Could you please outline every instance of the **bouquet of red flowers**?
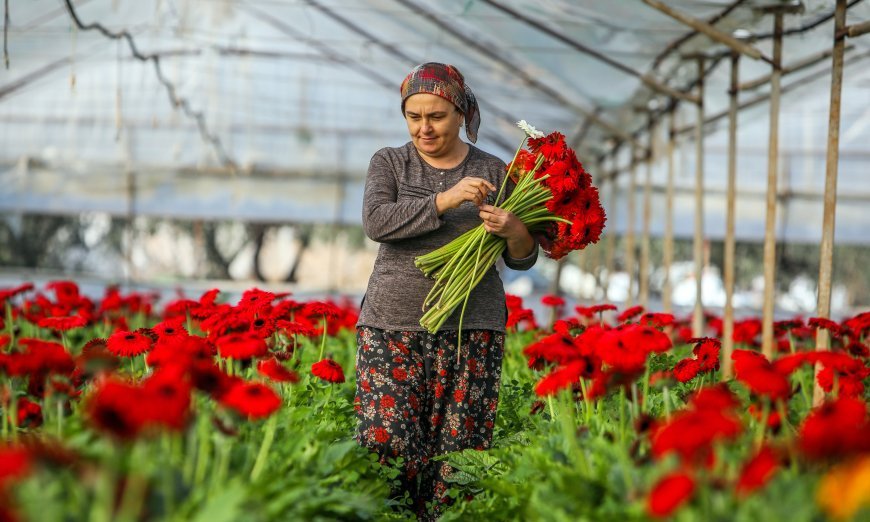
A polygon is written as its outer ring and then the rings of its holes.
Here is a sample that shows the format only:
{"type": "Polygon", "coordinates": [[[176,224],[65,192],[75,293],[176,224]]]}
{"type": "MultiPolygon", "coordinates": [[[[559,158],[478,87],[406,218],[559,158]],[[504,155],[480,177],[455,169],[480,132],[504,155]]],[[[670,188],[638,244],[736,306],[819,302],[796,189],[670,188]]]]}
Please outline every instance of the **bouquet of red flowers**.
{"type": "MultiPolygon", "coordinates": [[[[521,120],[518,124],[527,134],[507,168],[507,175],[494,204],[515,214],[537,239],[548,257],[558,259],[599,240],[606,218],[600,202],[597,188],[592,185],[590,176],[584,169],[573,150],[568,147],[562,134],[554,132],[546,136],[521,120]],[[516,185],[512,193],[503,203],[499,204],[508,179],[512,180],[516,185]],[[528,151],[522,148],[528,140],[528,151]]],[[[464,306],[472,289],[477,285],[491,265],[499,258],[506,247],[506,239],[487,233],[482,224],[438,249],[415,259],[415,264],[428,276],[434,276],[436,282],[424,302],[424,314],[419,323],[431,333],[436,332],[461,302],[464,306]]]]}

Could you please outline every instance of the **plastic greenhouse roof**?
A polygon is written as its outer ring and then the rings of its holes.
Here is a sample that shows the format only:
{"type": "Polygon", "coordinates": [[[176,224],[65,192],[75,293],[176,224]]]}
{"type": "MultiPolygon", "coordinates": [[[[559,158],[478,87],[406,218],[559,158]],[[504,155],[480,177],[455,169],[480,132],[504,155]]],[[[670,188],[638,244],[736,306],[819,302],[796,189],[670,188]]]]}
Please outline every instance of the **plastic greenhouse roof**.
{"type": "MultiPolygon", "coordinates": [[[[129,31],[140,53],[159,55],[162,74],[203,124],[173,105],[152,64],[135,59],[127,42],[76,27],[63,1],[30,0],[11,3],[8,42],[9,67],[0,73],[0,211],[55,213],[100,212],[202,219],[241,219],[268,222],[359,222],[362,186],[369,158],[380,147],[400,145],[409,139],[399,110],[398,85],[413,65],[426,61],[455,63],[481,101],[483,122],[478,146],[508,161],[522,136],[513,122],[524,118],[540,129],[565,132],[596,179],[614,163],[597,161],[614,144],[614,131],[646,144],[646,117],[637,107],[664,107],[667,103],[635,77],[572,47],[509,13],[514,11],[617,62],[679,90],[689,90],[698,72],[686,55],[702,51],[717,57],[705,83],[707,115],[727,109],[728,60],[720,57],[724,47],[693,31],[640,1],[502,0],[305,0],[166,0],[155,2],[80,0],[73,4],[82,24],[99,23],[112,32],[129,31]],[[682,38],[686,41],[674,52],[665,51],[682,38]]],[[[779,235],[789,241],[816,241],[820,235],[830,81],[830,57],[784,78],[780,128],[782,209],[779,235]]],[[[870,195],[870,37],[850,38],[844,74],[836,241],[870,243],[865,209],[870,195]]],[[[740,113],[737,236],[758,240],[763,234],[769,104],[763,102],[740,113]]],[[[715,27],[727,32],[743,28],[760,37],[752,44],[770,56],[773,21],[753,8],[783,1],[666,1],[671,7],[704,21],[719,16],[715,27]]],[[[785,16],[784,66],[832,48],[834,0],[806,1],[803,14],[785,16]]],[[[727,139],[725,119],[705,127],[706,232],[712,238],[723,234],[727,139]]],[[[690,236],[694,171],[692,132],[686,132],[677,153],[676,234],[690,236]]],[[[740,63],[741,80],[769,75],[770,64],[743,56],[740,63]]],[[[870,20],[870,3],[852,0],[847,19],[849,24],[870,20]]],[[[653,168],[655,205],[663,204],[664,160],[653,168]]],[[[611,210],[610,231],[625,229],[623,201],[611,210]]],[[[695,106],[680,103],[681,127],[694,123],[695,106]]],[[[763,87],[741,94],[741,102],[766,93],[763,87]]],[[[664,230],[659,215],[650,222],[654,235],[664,230]]],[[[627,164],[627,146],[616,163],[627,164]]]]}

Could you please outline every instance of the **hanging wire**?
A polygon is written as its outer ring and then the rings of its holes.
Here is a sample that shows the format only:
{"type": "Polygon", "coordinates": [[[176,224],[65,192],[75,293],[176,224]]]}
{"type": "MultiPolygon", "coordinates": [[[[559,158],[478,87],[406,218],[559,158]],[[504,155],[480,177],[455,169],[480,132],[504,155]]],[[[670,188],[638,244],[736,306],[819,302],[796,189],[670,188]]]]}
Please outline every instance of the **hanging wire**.
{"type": "Polygon", "coordinates": [[[4,27],[4,57],[5,67],[8,71],[10,63],[8,51],[8,39],[9,13],[9,0],[5,0],[4,27]]]}
{"type": "Polygon", "coordinates": [[[187,99],[177,95],[176,86],[166,78],[163,74],[160,62],[160,56],[156,54],[144,54],[140,53],[131,34],[125,30],[117,33],[111,31],[101,24],[96,22],[85,25],[80,20],[70,0],[65,0],[66,6],[74,22],[79,29],[84,31],[91,30],[97,30],[109,39],[125,39],[129,46],[134,57],[143,62],[149,61],[153,62],[158,81],[165,86],[172,106],[181,108],[184,114],[195,120],[200,134],[204,140],[212,145],[221,162],[230,168],[232,172],[236,173],[236,164],[225,151],[220,138],[208,130],[203,112],[194,110],[187,99]]]}

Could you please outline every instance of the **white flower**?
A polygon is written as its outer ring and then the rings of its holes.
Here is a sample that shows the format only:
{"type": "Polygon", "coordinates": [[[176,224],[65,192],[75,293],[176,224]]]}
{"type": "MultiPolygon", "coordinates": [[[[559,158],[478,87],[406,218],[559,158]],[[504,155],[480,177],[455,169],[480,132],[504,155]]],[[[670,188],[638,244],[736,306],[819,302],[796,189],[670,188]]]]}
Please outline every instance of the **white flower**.
{"type": "Polygon", "coordinates": [[[544,133],[538,130],[534,127],[524,120],[517,121],[517,126],[525,132],[528,137],[533,138],[541,138],[545,136],[544,133]]]}

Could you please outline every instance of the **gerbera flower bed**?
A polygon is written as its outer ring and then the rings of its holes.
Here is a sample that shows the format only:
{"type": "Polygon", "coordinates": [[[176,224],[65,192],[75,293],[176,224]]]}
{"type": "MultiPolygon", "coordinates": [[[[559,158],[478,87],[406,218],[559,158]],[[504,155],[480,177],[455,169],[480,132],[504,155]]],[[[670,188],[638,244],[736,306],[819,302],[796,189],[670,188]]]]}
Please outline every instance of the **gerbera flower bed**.
{"type": "MultiPolygon", "coordinates": [[[[154,310],[152,297],[109,290],[101,300],[82,296],[74,282],[66,281],[39,288],[27,285],[0,291],[5,312],[0,329],[0,520],[145,520],[213,518],[236,520],[383,519],[409,515],[387,497],[396,472],[356,445],[354,406],[355,309],[345,303],[297,302],[291,296],[250,289],[237,303],[225,302],[217,290],[154,310]]],[[[867,409],[869,312],[838,322],[816,319],[778,322],[779,352],[772,361],[760,355],[754,319],[735,327],[734,380],[720,384],[721,322],[709,316],[706,338],[689,339],[683,318],[603,304],[580,308],[544,331],[520,298],[510,295],[507,344],[493,449],[444,455],[454,467],[451,493],[457,500],[445,513],[443,520],[586,519],[628,520],[671,516],[696,520],[860,519],[868,514],[867,477],[870,470],[870,417],[867,409]],[[832,332],[832,351],[814,352],[813,339],[819,327],[832,332]],[[814,382],[825,392],[824,404],[813,407],[814,382]]],[[[565,308],[551,295],[547,306],[565,308]]]]}

